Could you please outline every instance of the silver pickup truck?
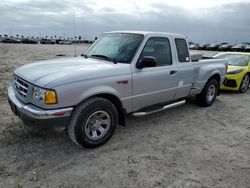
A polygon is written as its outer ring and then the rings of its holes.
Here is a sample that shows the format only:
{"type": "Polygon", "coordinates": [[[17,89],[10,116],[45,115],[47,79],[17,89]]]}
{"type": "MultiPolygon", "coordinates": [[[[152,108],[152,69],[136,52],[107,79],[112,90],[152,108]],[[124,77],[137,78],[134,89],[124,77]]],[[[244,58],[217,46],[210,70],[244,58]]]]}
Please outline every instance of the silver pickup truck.
{"type": "Polygon", "coordinates": [[[203,59],[192,62],[185,37],[181,35],[155,32],[109,32],[104,34],[80,57],[53,59],[26,65],[15,70],[12,81],[12,85],[8,91],[8,99],[13,113],[21,118],[25,124],[48,128],[65,127],[72,141],[79,146],[88,148],[100,146],[109,140],[115,131],[117,124],[125,125],[126,115],[142,116],[180,105],[185,103],[185,98],[194,95],[201,106],[210,106],[215,100],[219,92],[219,84],[223,82],[227,67],[227,61],[216,59],[203,59]]]}

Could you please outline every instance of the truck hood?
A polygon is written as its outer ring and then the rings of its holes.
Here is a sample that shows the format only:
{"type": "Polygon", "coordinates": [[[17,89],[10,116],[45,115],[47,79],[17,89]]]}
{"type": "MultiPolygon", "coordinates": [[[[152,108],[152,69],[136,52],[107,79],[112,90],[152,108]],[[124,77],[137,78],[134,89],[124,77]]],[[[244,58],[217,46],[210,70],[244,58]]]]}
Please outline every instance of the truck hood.
{"type": "Polygon", "coordinates": [[[15,74],[25,80],[33,84],[41,87],[50,88],[57,86],[79,81],[90,79],[94,79],[109,76],[113,76],[125,74],[129,74],[131,72],[130,65],[128,64],[119,63],[115,64],[112,62],[107,61],[98,59],[79,57],[73,58],[63,58],[57,59],[47,60],[25,65],[15,70],[15,74]]]}

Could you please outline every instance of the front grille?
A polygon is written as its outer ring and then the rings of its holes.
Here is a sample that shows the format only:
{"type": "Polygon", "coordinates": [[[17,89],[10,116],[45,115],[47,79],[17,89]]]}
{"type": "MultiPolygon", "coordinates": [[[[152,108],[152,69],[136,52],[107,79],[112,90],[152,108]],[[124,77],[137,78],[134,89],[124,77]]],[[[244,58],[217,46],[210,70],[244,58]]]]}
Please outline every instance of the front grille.
{"type": "Polygon", "coordinates": [[[223,84],[228,87],[237,87],[237,84],[235,80],[227,79],[226,78],[223,84]]]}
{"type": "Polygon", "coordinates": [[[21,79],[16,76],[14,76],[13,85],[13,87],[18,94],[22,97],[26,98],[27,96],[28,91],[29,87],[28,83],[21,79]]]}

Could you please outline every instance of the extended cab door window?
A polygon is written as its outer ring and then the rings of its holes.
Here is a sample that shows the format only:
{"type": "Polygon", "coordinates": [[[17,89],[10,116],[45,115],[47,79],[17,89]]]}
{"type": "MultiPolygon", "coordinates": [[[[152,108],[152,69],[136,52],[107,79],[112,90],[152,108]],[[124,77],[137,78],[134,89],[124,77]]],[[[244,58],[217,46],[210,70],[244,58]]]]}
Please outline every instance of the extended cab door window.
{"type": "Polygon", "coordinates": [[[180,39],[176,38],[175,41],[177,52],[179,62],[189,62],[190,60],[188,49],[186,42],[184,39],[180,39]]]}
{"type": "Polygon", "coordinates": [[[147,56],[151,56],[156,58],[156,66],[165,66],[172,65],[172,58],[170,44],[169,40],[167,38],[159,37],[153,37],[148,40],[142,52],[141,57],[141,58],[147,56]]]}

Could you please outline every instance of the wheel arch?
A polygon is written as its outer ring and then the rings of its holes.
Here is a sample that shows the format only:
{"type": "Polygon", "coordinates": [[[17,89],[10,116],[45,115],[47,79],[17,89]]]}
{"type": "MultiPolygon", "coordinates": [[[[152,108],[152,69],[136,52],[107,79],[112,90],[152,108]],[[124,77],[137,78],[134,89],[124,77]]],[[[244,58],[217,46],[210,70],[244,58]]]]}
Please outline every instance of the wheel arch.
{"type": "Polygon", "coordinates": [[[218,83],[219,84],[220,84],[221,78],[220,74],[218,73],[216,73],[212,75],[208,80],[215,79],[218,83]]]}
{"type": "MultiPolygon", "coordinates": [[[[240,94],[241,93],[245,93],[243,92],[241,92],[241,88],[243,80],[245,77],[246,76],[248,76],[250,79],[250,72],[246,71],[246,72],[242,74],[244,74],[240,82],[239,89],[240,94]]],[[[250,81],[246,90],[246,92],[249,87],[250,85],[250,81]]]]}
{"type": "Polygon", "coordinates": [[[125,126],[126,124],[126,111],[123,107],[123,105],[121,101],[118,96],[115,95],[107,92],[103,92],[105,93],[99,93],[91,95],[87,97],[77,104],[78,105],[83,102],[91,98],[98,97],[106,99],[113,103],[116,108],[118,112],[118,123],[121,125],[125,126]]]}
{"type": "Polygon", "coordinates": [[[217,91],[217,95],[220,95],[220,87],[221,77],[219,73],[216,73],[214,74],[209,78],[207,82],[212,79],[215,79],[217,81],[218,85],[217,91]]]}
{"type": "Polygon", "coordinates": [[[123,107],[121,100],[116,96],[112,94],[106,93],[100,93],[102,94],[98,94],[91,97],[99,97],[104,98],[108,100],[114,104],[117,109],[118,113],[118,123],[121,125],[125,126],[126,124],[126,111],[123,107]]]}

